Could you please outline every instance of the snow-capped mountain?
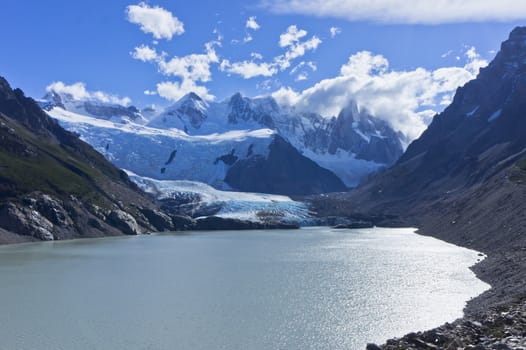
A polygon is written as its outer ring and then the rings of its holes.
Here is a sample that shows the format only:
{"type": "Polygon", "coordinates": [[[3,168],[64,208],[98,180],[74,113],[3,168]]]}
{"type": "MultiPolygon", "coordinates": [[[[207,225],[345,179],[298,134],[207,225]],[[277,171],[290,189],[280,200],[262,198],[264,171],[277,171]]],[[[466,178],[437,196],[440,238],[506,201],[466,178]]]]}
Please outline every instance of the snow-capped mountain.
{"type": "Polygon", "coordinates": [[[203,100],[195,93],[189,93],[178,101],[178,102],[165,110],[162,114],[151,119],[148,125],[152,127],[164,129],[170,128],[174,128],[188,132],[189,128],[199,129],[202,124],[207,118],[207,111],[209,107],[208,103],[203,100]]]}
{"type": "Polygon", "coordinates": [[[269,129],[239,130],[203,135],[189,135],[183,131],[175,128],[164,130],[138,124],[133,122],[123,123],[101,119],[75,113],[59,107],[55,107],[47,112],[67,129],[76,133],[116,165],[142,176],[163,180],[192,180],[207,183],[219,189],[237,189],[243,191],[300,195],[345,190],[346,188],[337,176],[305,157],[273,131],[269,129]],[[256,172],[258,176],[247,176],[252,172],[256,172]]]}
{"type": "Polygon", "coordinates": [[[292,110],[280,108],[272,97],[250,99],[238,93],[225,101],[218,103],[207,103],[193,93],[184,97],[148,123],[149,126],[164,129],[174,128],[182,130],[191,135],[203,135],[232,130],[251,130],[266,128],[273,130],[290,143],[305,156],[335,173],[348,187],[354,187],[367,175],[384,167],[394,164],[403,152],[402,139],[403,135],[397,133],[384,121],[374,117],[353,102],[336,117],[327,118],[313,113],[298,113],[292,110]]]}
{"type": "Polygon", "coordinates": [[[145,123],[147,120],[135,106],[125,106],[117,104],[107,103],[94,99],[76,99],[71,94],[61,93],[51,90],[38,102],[39,104],[44,110],[49,111],[56,107],[79,114],[89,116],[100,119],[111,120],[123,123],[132,121],[136,123],[145,123]]]}
{"type": "MultiPolygon", "coordinates": [[[[327,118],[311,113],[300,113],[280,107],[272,97],[250,99],[237,94],[222,102],[207,102],[194,93],[190,93],[145,123],[142,114],[134,107],[114,106],[92,101],[76,101],[70,96],[50,91],[40,104],[66,128],[77,133],[118,166],[140,175],[160,180],[190,180],[203,182],[220,189],[234,189],[242,191],[300,195],[344,190],[348,187],[356,186],[363,177],[395,162],[403,151],[399,136],[387,123],[373,117],[353,103],[336,117],[327,118]]],[[[155,114],[151,108],[147,113],[155,114]]]]}

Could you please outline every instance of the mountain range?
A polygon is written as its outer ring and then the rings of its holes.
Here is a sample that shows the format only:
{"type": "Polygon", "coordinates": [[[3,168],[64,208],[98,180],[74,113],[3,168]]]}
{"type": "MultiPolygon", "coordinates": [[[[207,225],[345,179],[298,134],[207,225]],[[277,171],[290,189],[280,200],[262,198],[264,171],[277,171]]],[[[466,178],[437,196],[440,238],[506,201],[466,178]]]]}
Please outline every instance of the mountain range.
{"type": "Polygon", "coordinates": [[[295,195],[343,191],[355,186],[369,174],[394,163],[403,152],[403,135],[394,131],[385,121],[376,118],[352,102],[336,116],[328,118],[312,113],[299,113],[279,106],[272,97],[250,99],[237,94],[222,102],[207,102],[194,93],[190,93],[160,112],[144,111],[150,117],[146,119],[137,108],[106,104],[95,101],[75,100],[72,95],[50,91],[40,102],[41,106],[65,128],[78,134],[116,165],[138,175],[160,180],[191,180],[203,182],[220,189],[295,195]]]}

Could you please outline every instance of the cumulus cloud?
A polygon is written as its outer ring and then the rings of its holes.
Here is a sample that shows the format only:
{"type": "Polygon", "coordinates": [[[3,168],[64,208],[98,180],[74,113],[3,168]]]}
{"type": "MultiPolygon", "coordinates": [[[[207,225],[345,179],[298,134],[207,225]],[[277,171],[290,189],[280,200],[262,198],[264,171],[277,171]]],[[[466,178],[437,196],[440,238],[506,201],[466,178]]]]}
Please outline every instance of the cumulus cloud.
{"type": "Polygon", "coordinates": [[[299,42],[300,40],[301,39],[307,35],[307,31],[298,29],[296,25],[292,25],[287,28],[286,32],[282,33],[280,37],[279,43],[280,47],[286,47],[294,45],[294,44],[299,42]]]}
{"type": "Polygon", "coordinates": [[[457,87],[474,78],[482,65],[482,60],[475,50],[470,49],[465,53],[466,63],[464,67],[446,67],[431,71],[421,68],[408,71],[398,71],[390,69],[388,60],[381,55],[376,55],[366,51],[359,52],[351,56],[346,64],[342,65],[339,76],[321,81],[308,89],[298,92],[289,87],[283,87],[271,94],[280,104],[290,106],[299,110],[317,112],[328,117],[337,115],[341,109],[354,100],[361,106],[366,108],[374,115],[389,122],[393,127],[406,135],[409,141],[419,136],[431,120],[432,116],[442,108],[444,103],[451,101],[452,96],[457,87]]]}
{"type": "Polygon", "coordinates": [[[155,93],[162,97],[172,100],[176,100],[188,93],[193,91],[205,99],[210,100],[214,99],[214,96],[210,94],[208,88],[198,84],[211,81],[212,78],[211,65],[219,63],[219,58],[214,47],[222,44],[216,40],[205,44],[205,52],[199,54],[195,53],[184,56],[174,56],[168,59],[168,54],[164,52],[160,53],[149,47],[144,45],[137,47],[131,54],[133,58],[146,62],[150,62],[156,64],[158,70],[163,76],[179,78],[179,81],[168,81],[157,84],[157,91],[153,92],[148,90],[144,91],[146,95],[151,95],[155,93]]]}
{"type": "Polygon", "coordinates": [[[249,29],[254,30],[258,30],[260,29],[260,25],[257,23],[256,18],[255,16],[251,16],[246,22],[246,28],[249,29]]]}
{"type": "Polygon", "coordinates": [[[220,66],[220,70],[228,73],[240,75],[245,79],[248,79],[259,76],[270,77],[277,73],[278,71],[275,65],[270,63],[249,61],[244,61],[231,63],[229,60],[223,60],[220,66]]]}
{"type": "MultiPolygon", "coordinates": [[[[232,63],[228,60],[223,60],[220,69],[226,72],[240,75],[247,79],[260,76],[269,77],[287,69],[292,66],[292,61],[305,55],[309,51],[314,51],[323,42],[316,36],[312,36],[310,39],[304,40],[308,33],[304,30],[299,28],[295,25],[290,25],[285,32],[280,35],[278,46],[285,49],[285,53],[277,56],[269,62],[255,62],[255,59],[261,58],[252,56],[252,60],[241,61],[232,63]]],[[[309,65],[311,68],[315,66],[311,61],[309,65]]]]}
{"type": "Polygon", "coordinates": [[[477,52],[475,48],[476,47],[471,46],[466,52],[466,56],[467,56],[469,60],[469,64],[468,68],[472,71],[476,71],[480,70],[480,68],[487,66],[489,62],[481,57],[477,52]]]}
{"type": "Polygon", "coordinates": [[[211,95],[207,87],[198,85],[194,81],[188,80],[183,80],[180,82],[170,82],[172,81],[162,82],[157,84],[157,93],[162,97],[174,101],[178,100],[190,92],[194,92],[202,98],[206,100],[214,100],[215,96],[211,95]]]}
{"type": "Polygon", "coordinates": [[[404,0],[378,0],[374,1],[366,0],[260,0],[263,6],[276,13],[311,15],[315,16],[341,18],[351,21],[366,21],[386,23],[431,24],[469,22],[504,21],[521,20],[526,17],[526,2],[514,0],[461,0],[408,1],[404,0]]]}
{"type": "Polygon", "coordinates": [[[337,35],[341,33],[341,29],[337,27],[331,27],[329,30],[331,37],[332,38],[333,38],[337,35]]]}
{"type": "Polygon", "coordinates": [[[149,48],[151,47],[144,45],[140,45],[142,46],[135,47],[133,52],[130,53],[133,58],[145,62],[155,61],[158,57],[158,55],[155,49],[149,48]]]}
{"type": "Polygon", "coordinates": [[[285,33],[281,34],[279,44],[282,47],[287,47],[288,51],[283,55],[276,57],[275,61],[279,66],[282,71],[290,67],[291,65],[291,61],[305,55],[307,51],[314,51],[323,42],[316,35],[307,40],[303,41],[300,40],[308,34],[305,30],[300,30],[294,25],[288,27],[287,31],[285,33]]]}
{"type": "Polygon", "coordinates": [[[143,32],[152,34],[155,39],[165,39],[170,40],[175,35],[180,35],[184,33],[184,26],[182,22],[169,11],[158,6],[151,7],[145,3],[142,2],[137,5],[129,5],[126,9],[127,18],[129,22],[140,25],[140,27],[143,32]]]}
{"type": "Polygon", "coordinates": [[[191,54],[184,56],[175,56],[168,60],[163,57],[158,60],[158,67],[162,75],[179,77],[184,80],[188,80],[196,82],[207,82],[211,80],[211,63],[219,63],[219,59],[212,43],[208,43],[204,46],[206,47],[206,52],[202,54],[191,54]]]}
{"type": "Polygon", "coordinates": [[[82,82],[78,82],[68,85],[61,81],[56,81],[46,87],[46,92],[55,92],[62,95],[69,95],[76,100],[85,101],[89,100],[126,106],[131,103],[131,99],[127,97],[121,98],[115,95],[109,94],[102,91],[88,91],[86,88],[86,84],[82,82]]]}

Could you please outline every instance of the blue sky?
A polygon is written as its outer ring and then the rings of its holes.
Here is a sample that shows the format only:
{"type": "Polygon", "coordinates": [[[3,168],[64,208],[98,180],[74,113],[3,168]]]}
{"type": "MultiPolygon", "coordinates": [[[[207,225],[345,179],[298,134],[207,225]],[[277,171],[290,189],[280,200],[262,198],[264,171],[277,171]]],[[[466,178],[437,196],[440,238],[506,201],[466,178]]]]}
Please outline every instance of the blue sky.
{"type": "Polygon", "coordinates": [[[59,81],[64,89],[80,81],[88,96],[95,97],[94,91],[128,100],[139,106],[168,104],[192,89],[208,99],[222,100],[238,91],[248,96],[273,95],[280,103],[333,115],[352,98],[412,137],[428,123],[432,115],[448,103],[456,87],[473,77],[480,67],[493,58],[500,44],[514,27],[526,23],[526,2],[519,4],[513,0],[464,0],[459,8],[456,0],[415,1],[399,0],[366,1],[362,0],[252,0],[220,2],[211,0],[138,2],[117,0],[70,1],[58,0],[41,1],[3,0],[0,13],[2,53],[0,57],[0,74],[35,98],[43,96],[49,84],[59,81]],[[399,110],[389,111],[389,105],[401,100],[399,110]]]}

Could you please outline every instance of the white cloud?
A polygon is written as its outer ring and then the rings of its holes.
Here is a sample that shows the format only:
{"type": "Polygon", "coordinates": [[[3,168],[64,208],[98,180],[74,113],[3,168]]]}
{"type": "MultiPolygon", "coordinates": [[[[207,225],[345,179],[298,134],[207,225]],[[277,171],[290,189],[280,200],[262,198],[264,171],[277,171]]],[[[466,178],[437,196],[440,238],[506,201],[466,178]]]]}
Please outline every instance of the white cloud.
{"type": "Polygon", "coordinates": [[[170,40],[175,35],[180,35],[184,33],[184,26],[182,22],[170,12],[158,6],[151,7],[145,3],[142,2],[137,5],[130,5],[126,8],[127,18],[129,22],[140,25],[140,27],[143,32],[152,34],[155,39],[165,39],[170,40]]]}
{"type": "Polygon", "coordinates": [[[144,94],[149,95],[157,94],[162,97],[172,100],[176,100],[190,92],[195,92],[203,98],[209,100],[214,99],[214,96],[210,94],[208,88],[198,84],[211,81],[212,78],[211,65],[219,63],[219,58],[215,50],[215,46],[221,46],[221,42],[217,41],[213,41],[205,44],[205,52],[200,54],[195,53],[184,56],[177,56],[167,59],[168,54],[164,52],[160,54],[154,50],[146,46],[136,47],[134,52],[132,52],[132,57],[146,62],[151,62],[156,64],[159,72],[165,76],[171,76],[179,79],[179,81],[172,81],[162,82],[157,85],[156,91],[145,90],[144,94]]]}
{"type": "Polygon", "coordinates": [[[475,47],[471,46],[465,53],[468,58],[470,62],[469,63],[468,69],[472,71],[477,71],[481,70],[479,69],[488,65],[488,61],[484,59],[481,58],[481,57],[476,51],[475,47]]]}
{"type": "Polygon", "coordinates": [[[331,27],[329,30],[331,37],[332,38],[333,38],[337,35],[341,33],[341,29],[337,27],[331,27]]]}
{"type": "Polygon", "coordinates": [[[310,68],[312,71],[316,71],[317,67],[314,62],[310,61],[308,62],[302,61],[290,70],[289,74],[291,75],[295,74],[299,72],[299,73],[296,78],[295,81],[300,81],[307,80],[309,76],[308,72],[304,70],[301,70],[306,67],[310,68]]]}
{"type": "Polygon", "coordinates": [[[86,88],[86,84],[82,82],[77,82],[73,84],[69,85],[66,84],[61,81],[53,82],[53,83],[46,87],[46,92],[55,92],[59,94],[64,94],[72,96],[76,100],[84,101],[91,100],[106,103],[117,104],[125,106],[129,105],[131,103],[131,99],[127,97],[120,98],[120,97],[100,91],[88,91],[86,88]]]}
{"type": "Polygon", "coordinates": [[[312,71],[317,71],[317,66],[314,62],[310,61],[308,63],[307,61],[307,66],[310,67],[312,71]]]}
{"type": "Polygon", "coordinates": [[[249,29],[254,30],[258,30],[260,29],[260,25],[257,23],[256,18],[255,16],[251,16],[246,22],[246,28],[249,29]]]}
{"type": "Polygon", "coordinates": [[[215,99],[215,96],[211,95],[207,87],[203,86],[196,85],[194,81],[188,80],[183,80],[180,82],[162,82],[157,84],[157,93],[162,97],[166,99],[176,101],[178,100],[190,92],[194,92],[202,98],[210,101],[215,99]]]}
{"type": "Polygon", "coordinates": [[[307,62],[303,61],[301,62],[291,69],[289,74],[291,74],[291,75],[296,73],[299,69],[303,68],[306,64],[306,63],[307,62]]]}
{"type": "Polygon", "coordinates": [[[442,57],[440,58],[446,58],[452,54],[453,52],[453,50],[449,50],[440,56],[442,57]]]}
{"type": "Polygon", "coordinates": [[[303,72],[301,73],[296,77],[295,81],[303,81],[308,79],[308,74],[307,72],[303,72]]]}
{"type": "MultiPolygon", "coordinates": [[[[252,60],[236,62],[232,63],[228,60],[223,60],[221,66],[221,70],[230,73],[240,75],[247,79],[259,76],[269,77],[287,69],[292,66],[292,61],[305,55],[309,51],[314,51],[323,42],[316,35],[307,40],[301,40],[307,36],[307,31],[300,29],[295,25],[290,25],[285,32],[280,35],[279,46],[286,49],[285,53],[275,57],[271,62],[254,62],[255,59],[261,59],[261,57],[256,57],[252,56],[252,60]]],[[[318,69],[313,62],[309,62],[309,67],[314,70],[318,69]]]]}
{"type": "Polygon", "coordinates": [[[296,25],[292,25],[288,27],[286,32],[281,34],[280,37],[279,43],[280,47],[286,47],[291,46],[298,42],[301,38],[305,37],[308,33],[304,30],[299,30],[296,25]]]}
{"type": "Polygon", "coordinates": [[[521,20],[526,17],[526,1],[508,0],[445,0],[423,1],[391,0],[377,0],[373,1],[367,0],[260,0],[264,7],[276,13],[311,15],[321,17],[329,17],[342,18],[351,21],[366,21],[386,23],[431,24],[469,22],[504,21],[521,20]]]}
{"type": "Polygon", "coordinates": [[[276,66],[270,63],[260,62],[262,63],[257,63],[253,61],[246,61],[236,62],[232,63],[227,60],[223,60],[220,66],[220,70],[228,73],[240,75],[245,79],[248,79],[259,76],[269,77],[272,76],[278,72],[276,66]]]}
{"type": "Polygon", "coordinates": [[[292,25],[288,27],[286,32],[281,34],[279,43],[280,47],[285,47],[289,49],[285,54],[275,58],[275,62],[279,67],[282,72],[291,66],[291,61],[305,55],[307,51],[314,51],[323,42],[316,35],[305,41],[300,41],[308,34],[307,31],[298,29],[296,25],[292,25]]]}
{"type": "Polygon", "coordinates": [[[253,40],[253,38],[251,34],[247,33],[243,40],[243,43],[247,43],[253,40]]]}
{"type": "Polygon", "coordinates": [[[74,99],[78,100],[82,100],[89,99],[90,95],[86,89],[85,83],[79,82],[69,85],[67,85],[59,80],[58,82],[54,82],[46,87],[46,92],[55,92],[60,94],[64,94],[71,95],[74,99]]]}
{"type": "Polygon", "coordinates": [[[142,45],[138,47],[135,47],[133,52],[130,53],[133,58],[145,62],[154,61],[158,59],[158,55],[155,49],[149,48],[151,47],[144,45],[142,45]]]}
{"type": "Polygon", "coordinates": [[[250,56],[254,59],[259,60],[263,59],[263,58],[262,54],[256,52],[252,52],[250,56]]]}
{"type": "Polygon", "coordinates": [[[211,64],[220,62],[213,46],[207,45],[205,54],[191,54],[184,56],[174,56],[168,61],[163,58],[158,61],[158,66],[161,73],[167,76],[175,76],[185,80],[207,82],[211,80],[211,64]]]}
{"type": "Polygon", "coordinates": [[[326,79],[303,91],[297,92],[289,87],[279,89],[272,94],[280,104],[292,106],[299,110],[311,111],[316,112],[328,117],[337,115],[350,101],[354,100],[377,116],[387,121],[397,130],[401,131],[411,140],[419,136],[430,121],[432,116],[443,108],[443,104],[450,100],[457,87],[476,77],[481,65],[481,60],[476,51],[471,49],[465,54],[467,61],[464,67],[446,67],[431,71],[422,68],[418,68],[410,71],[397,71],[390,69],[388,60],[383,56],[364,51],[356,53],[350,57],[348,62],[341,67],[339,76],[330,79],[326,79]]]}
{"type": "Polygon", "coordinates": [[[148,90],[144,90],[144,94],[148,96],[153,96],[157,95],[157,91],[148,90]]]}

